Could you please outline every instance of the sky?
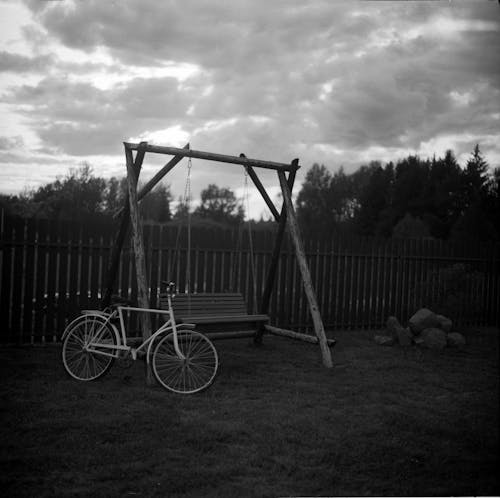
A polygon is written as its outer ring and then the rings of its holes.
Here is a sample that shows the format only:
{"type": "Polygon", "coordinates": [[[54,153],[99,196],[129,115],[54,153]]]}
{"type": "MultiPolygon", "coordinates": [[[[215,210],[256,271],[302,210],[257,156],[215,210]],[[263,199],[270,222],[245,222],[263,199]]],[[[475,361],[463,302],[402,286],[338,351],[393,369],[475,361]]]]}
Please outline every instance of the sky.
{"type": "MultiPolygon", "coordinates": [[[[413,153],[423,157],[442,156],[447,149],[453,149],[462,167],[477,142],[491,167],[500,167],[500,4],[493,0],[393,1],[215,0],[28,0],[0,1],[0,193],[15,194],[47,184],[83,163],[90,163],[95,174],[106,178],[126,175],[123,141],[140,141],[176,147],[190,143],[192,149],[286,163],[299,157],[298,191],[307,171],[315,163],[324,164],[333,174],[341,167],[348,173],[373,160],[396,161],[413,153]]],[[[245,172],[239,166],[193,160],[191,182],[194,200],[209,183],[230,188],[244,201],[245,172]]],[[[184,193],[188,165],[185,159],[165,179],[176,199],[184,193]]],[[[140,179],[149,179],[171,157],[147,153],[140,179]]],[[[251,217],[270,217],[255,188],[247,189],[251,217]]],[[[272,198],[278,200],[279,184],[275,172],[262,170],[261,177],[272,198]]]]}

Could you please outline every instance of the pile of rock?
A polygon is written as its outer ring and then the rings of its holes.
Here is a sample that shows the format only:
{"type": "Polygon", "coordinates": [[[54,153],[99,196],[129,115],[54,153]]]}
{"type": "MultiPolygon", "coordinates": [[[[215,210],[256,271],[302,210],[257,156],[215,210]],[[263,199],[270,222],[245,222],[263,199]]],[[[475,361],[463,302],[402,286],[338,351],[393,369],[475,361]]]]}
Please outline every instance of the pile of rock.
{"type": "Polygon", "coordinates": [[[384,335],[377,335],[373,338],[377,344],[390,346],[398,344],[403,347],[408,347],[414,344],[437,350],[443,349],[447,346],[456,347],[460,347],[465,345],[465,339],[463,335],[457,332],[452,331],[453,324],[450,319],[442,315],[437,314],[426,308],[422,308],[415,313],[409,320],[407,327],[403,327],[395,316],[388,317],[386,329],[384,335]]]}

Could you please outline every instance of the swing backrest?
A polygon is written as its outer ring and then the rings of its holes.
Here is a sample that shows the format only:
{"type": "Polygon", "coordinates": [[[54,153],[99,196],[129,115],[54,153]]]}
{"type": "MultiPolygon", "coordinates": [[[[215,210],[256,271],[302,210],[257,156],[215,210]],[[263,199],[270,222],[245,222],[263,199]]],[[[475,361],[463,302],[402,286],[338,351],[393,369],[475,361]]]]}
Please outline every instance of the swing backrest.
{"type": "Polygon", "coordinates": [[[200,293],[198,294],[177,294],[172,302],[175,315],[181,317],[214,316],[236,316],[248,314],[245,302],[241,293],[200,293]]]}

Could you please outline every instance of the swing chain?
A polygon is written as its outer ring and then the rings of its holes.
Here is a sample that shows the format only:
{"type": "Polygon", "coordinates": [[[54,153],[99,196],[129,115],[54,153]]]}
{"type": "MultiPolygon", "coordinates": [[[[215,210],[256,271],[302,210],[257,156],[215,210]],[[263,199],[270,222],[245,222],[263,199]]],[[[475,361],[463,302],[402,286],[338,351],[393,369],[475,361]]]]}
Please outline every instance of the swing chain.
{"type": "Polygon", "coordinates": [[[191,172],[192,166],[191,157],[188,158],[187,171],[187,177],[185,186],[183,202],[184,204],[187,208],[188,213],[190,212],[191,194],[191,172]]]}
{"type": "MultiPolygon", "coordinates": [[[[192,161],[189,157],[187,167],[187,174],[183,197],[181,203],[182,208],[186,210],[187,226],[187,238],[188,240],[186,274],[186,285],[189,293],[190,283],[190,263],[191,241],[191,211],[190,207],[191,203],[191,179],[192,161]]],[[[170,261],[168,267],[168,279],[178,282],[178,278],[174,274],[175,270],[179,270],[179,265],[177,265],[178,260],[180,257],[180,243],[182,227],[182,223],[180,222],[178,227],[175,247],[170,261]]]]}

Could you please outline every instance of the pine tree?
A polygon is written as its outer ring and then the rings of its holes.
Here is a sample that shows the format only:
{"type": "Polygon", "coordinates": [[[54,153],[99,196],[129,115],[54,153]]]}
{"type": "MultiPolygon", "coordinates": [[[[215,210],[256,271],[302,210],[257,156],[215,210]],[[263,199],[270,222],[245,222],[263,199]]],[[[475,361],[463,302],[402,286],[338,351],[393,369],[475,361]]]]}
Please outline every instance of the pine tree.
{"type": "Polygon", "coordinates": [[[463,172],[463,183],[465,198],[466,208],[483,198],[487,191],[489,179],[488,176],[488,165],[481,152],[478,144],[476,144],[463,172]]]}

